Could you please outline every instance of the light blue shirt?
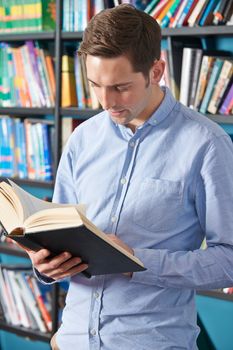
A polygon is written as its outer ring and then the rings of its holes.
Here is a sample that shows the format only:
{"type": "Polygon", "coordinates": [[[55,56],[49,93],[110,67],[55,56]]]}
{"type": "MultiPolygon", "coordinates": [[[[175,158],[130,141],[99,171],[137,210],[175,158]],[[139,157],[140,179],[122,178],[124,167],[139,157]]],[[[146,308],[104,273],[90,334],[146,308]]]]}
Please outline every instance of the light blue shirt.
{"type": "Polygon", "coordinates": [[[140,350],[197,349],[196,340],[199,330],[196,324],[195,290],[233,286],[233,147],[229,136],[217,125],[206,118],[176,102],[167,88],[164,100],[148,121],[133,133],[128,127],[114,124],[106,111],[99,114],[78,126],[70,138],[63,153],[57,175],[55,188],[54,201],[65,203],[83,203],[87,205],[87,217],[106,233],[113,233],[135,250],[135,254],[145,265],[147,271],[134,273],[131,279],[121,274],[86,278],[79,274],[71,279],[61,326],[58,332],[57,341],[60,350],[78,349],[83,350],[140,350]],[[199,249],[205,236],[209,247],[205,250],[199,249]]]}

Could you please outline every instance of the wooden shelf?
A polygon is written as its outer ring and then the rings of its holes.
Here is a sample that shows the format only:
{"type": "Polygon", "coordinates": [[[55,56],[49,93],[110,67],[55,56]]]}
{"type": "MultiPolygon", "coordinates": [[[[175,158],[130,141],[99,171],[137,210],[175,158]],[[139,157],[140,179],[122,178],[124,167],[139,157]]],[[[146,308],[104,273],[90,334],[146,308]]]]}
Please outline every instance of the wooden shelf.
{"type": "Polygon", "coordinates": [[[99,109],[94,110],[92,109],[80,109],[77,107],[71,107],[69,108],[61,108],[61,115],[66,116],[76,116],[80,118],[81,119],[87,119],[101,112],[103,110],[99,109]]]}
{"type": "Polygon", "coordinates": [[[231,294],[227,294],[220,291],[211,290],[209,291],[197,291],[197,295],[198,295],[214,298],[223,300],[232,301],[233,301],[233,295],[231,294]]]}
{"type": "Polygon", "coordinates": [[[44,32],[30,32],[12,33],[1,33],[0,36],[0,41],[8,41],[6,42],[13,41],[17,41],[36,40],[54,40],[55,36],[55,31],[48,31],[44,32]]]}
{"type": "Polygon", "coordinates": [[[78,31],[76,32],[61,32],[61,39],[64,40],[80,40],[82,39],[83,31],[78,31]]]}
{"type": "Polygon", "coordinates": [[[215,35],[222,36],[231,36],[233,33],[233,26],[226,26],[222,25],[224,26],[217,26],[191,27],[171,28],[166,28],[162,29],[162,35],[163,37],[174,36],[203,36],[211,36],[215,35]]]}
{"type": "Polygon", "coordinates": [[[222,123],[223,124],[233,124],[233,117],[232,115],[228,116],[220,115],[213,115],[208,114],[204,115],[206,116],[210,119],[220,124],[222,123]]]}
{"type": "Polygon", "coordinates": [[[54,113],[54,108],[35,108],[17,107],[0,107],[0,115],[10,115],[25,116],[25,117],[37,115],[53,115],[54,113]]]}
{"type": "Polygon", "coordinates": [[[30,329],[17,326],[10,325],[5,322],[1,320],[0,323],[0,329],[12,333],[34,340],[44,341],[45,342],[49,342],[51,338],[51,334],[45,334],[38,331],[32,330],[30,329]]]}
{"type": "MultiPolygon", "coordinates": [[[[233,34],[233,26],[222,26],[218,25],[220,26],[208,26],[200,27],[202,26],[192,27],[170,28],[166,28],[162,29],[162,35],[163,37],[174,36],[200,36],[223,35],[221,36],[228,35],[226,36],[231,35],[233,34]]],[[[64,40],[81,40],[83,34],[82,30],[77,32],[62,32],[60,37],[64,40]]]]}

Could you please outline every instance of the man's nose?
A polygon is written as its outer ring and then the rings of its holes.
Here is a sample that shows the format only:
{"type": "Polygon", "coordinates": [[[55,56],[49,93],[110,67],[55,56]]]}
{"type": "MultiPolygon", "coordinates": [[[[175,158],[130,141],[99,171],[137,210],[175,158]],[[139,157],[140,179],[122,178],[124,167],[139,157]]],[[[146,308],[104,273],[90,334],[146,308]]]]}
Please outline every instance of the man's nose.
{"type": "Polygon", "coordinates": [[[115,106],[116,101],[115,94],[115,93],[116,92],[105,89],[102,91],[101,102],[103,109],[107,110],[110,109],[115,106]]]}

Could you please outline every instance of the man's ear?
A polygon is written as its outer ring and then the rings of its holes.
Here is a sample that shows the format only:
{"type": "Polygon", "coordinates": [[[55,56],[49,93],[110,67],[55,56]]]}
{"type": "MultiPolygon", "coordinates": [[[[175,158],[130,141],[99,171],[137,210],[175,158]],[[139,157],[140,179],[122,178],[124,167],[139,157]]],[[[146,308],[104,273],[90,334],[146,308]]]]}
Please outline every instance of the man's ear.
{"type": "Polygon", "coordinates": [[[152,84],[159,84],[160,81],[163,75],[165,67],[165,63],[164,61],[160,59],[161,60],[155,60],[152,67],[150,71],[150,80],[152,84]]]}

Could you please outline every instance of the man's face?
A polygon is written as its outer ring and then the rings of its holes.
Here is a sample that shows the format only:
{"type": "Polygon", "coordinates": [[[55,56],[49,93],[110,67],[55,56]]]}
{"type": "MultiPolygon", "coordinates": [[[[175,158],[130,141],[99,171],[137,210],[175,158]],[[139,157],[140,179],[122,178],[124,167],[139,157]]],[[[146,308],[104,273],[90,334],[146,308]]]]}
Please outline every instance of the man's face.
{"type": "Polygon", "coordinates": [[[86,61],[87,73],[88,79],[93,87],[99,101],[103,108],[108,111],[111,118],[115,123],[126,125],[134,129],[148,119],[153,111],[154,99],[154,90],[149,75],[147,79],[141,72],[134,72],[130,60],[125,56],[121,56],[114,58],[104,58],[95,56],[87,55],[86,61]]]}

